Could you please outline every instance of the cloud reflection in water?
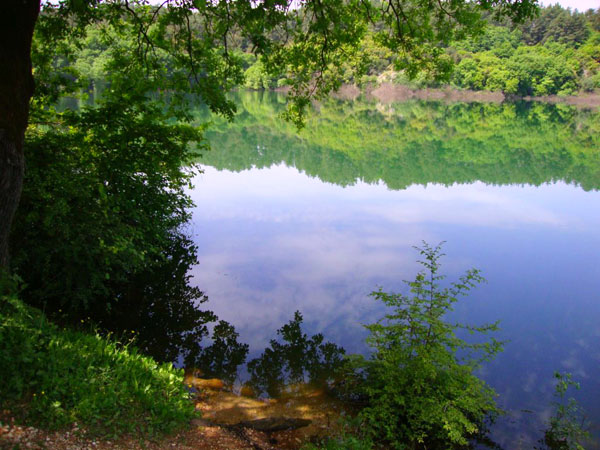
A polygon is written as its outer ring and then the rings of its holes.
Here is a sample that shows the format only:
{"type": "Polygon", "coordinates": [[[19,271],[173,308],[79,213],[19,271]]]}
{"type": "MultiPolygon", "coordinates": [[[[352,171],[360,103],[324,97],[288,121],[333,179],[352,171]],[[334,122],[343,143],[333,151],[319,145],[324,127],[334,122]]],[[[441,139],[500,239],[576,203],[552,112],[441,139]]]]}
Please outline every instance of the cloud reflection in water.
{"type": "MultiPolygon", "coordinates": [[[[199,250],[200,264],[193,270],[194,282],[207,293],[214,313],[237,326],[241,340],[250,344],[252,357],[261,352],[278,328],[300,309],[309,333],[324,332],[325,338],[344,346],[349,352],[364,351],[362,325],[381,316],[382,310],[367,294],[380,285],[387,290],[403,289],[401,280],[414,278],[417,254],[411,247],[424,240],[434,244],[446,239],[444,269],[451,279],[470,267],[481,268],[489,283],[473,292],[472,298],[458,307],[455,316],[473,323],[501,320],[502,337],[511,339],[504,352],[484,375],[513,409],[536,409],[542,397],[549,398],[553,388],[542,380],[550,380],[553,370],[569,369],[583,383],[588,394],[600,396],[598,352],[589,351],[598,347],[598,321],[590,322],[590,317],[600,318],[600,233],[600,213],[598,192],[589,192],[561,183],[533,186],[491,186],[479,183],[446,187],[438,185],[413,186],[401,191],[390,191],[386,186],[361,183],[346,188],[322,182],[281,164],[267,169],[253,169],[236,173],[205,167],[191,193],[195,206],[192,231],[199,250]]],[[[589,413],[600,420],[600,407],[587,404],[589,413]]]]}

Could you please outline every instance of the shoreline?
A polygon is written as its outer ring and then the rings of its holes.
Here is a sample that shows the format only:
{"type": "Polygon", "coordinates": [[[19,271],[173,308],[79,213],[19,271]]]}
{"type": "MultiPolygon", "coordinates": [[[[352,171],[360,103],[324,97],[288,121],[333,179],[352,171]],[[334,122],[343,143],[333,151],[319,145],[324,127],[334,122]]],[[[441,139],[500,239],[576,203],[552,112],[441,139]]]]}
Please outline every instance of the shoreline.
{"type": "MultiPolygon", "coordinates": [[[[345,100],[355,100],[363,95],[367,100],[374,100],[385,103],[401,102],[416,99],[416,100],[433,101],[475,103],[502,103],[506,101],[520,101],[556,104],[564,104],[583,109],[595,109],[600,108],[600,92],[580,93],[576,95],[562,96],[557,95],[541,96],[524,96],[508,95],[501,92],[462,90],[448,86],[441,88],[426,88],[416,89],[405,85],[386,83],[361,87],[354,84],[343,84],[339,90],[329,94],[334,98],[345,100]]],[[[272,91],[287,93],[289,88],[284,87],[275,89],[272,91]]]]}

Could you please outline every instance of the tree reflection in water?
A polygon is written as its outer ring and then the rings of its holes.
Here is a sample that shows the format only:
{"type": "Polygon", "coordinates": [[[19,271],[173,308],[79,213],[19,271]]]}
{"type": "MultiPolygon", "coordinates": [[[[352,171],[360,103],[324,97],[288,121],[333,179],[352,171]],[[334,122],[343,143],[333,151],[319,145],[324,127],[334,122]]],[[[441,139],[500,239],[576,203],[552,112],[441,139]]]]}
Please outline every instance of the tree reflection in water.
{"type": "Polygon", "coordinates": [[[344,359],[345,349],[330,342],[325,342],[322,334],[317,334],[309,338],[301,329],[303,318],[301,312],[295,311],[293,320],[276,331],[283,343],[273,338],[270,342],[270,347],[266,348],[260,357],[251,360],[248,364],[250,379],[246,384],[258,395],[266,394],[271,397],[279,397],[285,389],[289,389],[294,385],[305,383],[317,386],[321,386],[333,381],[337,372],[341,369],[344,359]]]}

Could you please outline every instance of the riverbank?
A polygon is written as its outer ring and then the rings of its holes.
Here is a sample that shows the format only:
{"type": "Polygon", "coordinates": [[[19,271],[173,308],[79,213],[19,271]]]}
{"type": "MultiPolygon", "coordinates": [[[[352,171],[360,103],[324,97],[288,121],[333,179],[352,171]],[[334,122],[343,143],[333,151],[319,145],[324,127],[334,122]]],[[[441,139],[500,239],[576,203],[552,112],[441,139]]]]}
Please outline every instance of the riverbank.
{"type": "MultiPolygon", "coordinates": [[[[406,86],[387,83],[383,83],[375,87],[366,87],[365,92],[366,98],[371,98],[383,103],[400,102],[412,99],[428,101],[461,102],[470,103],[474,102],[501,103],[505,101],[530,101],[546,103],[571,105],[579,108],[590,109],[600,108],[600,92],[589,93],[583,92],[577,95],[561,96],[556,95],[544,96],[526,96],[506,95],[501,92],[462,90],[450,87],[440,88],[414,89],[406,86]]],[[[350,92],[355,90],[346,88],[350,92]]]]}

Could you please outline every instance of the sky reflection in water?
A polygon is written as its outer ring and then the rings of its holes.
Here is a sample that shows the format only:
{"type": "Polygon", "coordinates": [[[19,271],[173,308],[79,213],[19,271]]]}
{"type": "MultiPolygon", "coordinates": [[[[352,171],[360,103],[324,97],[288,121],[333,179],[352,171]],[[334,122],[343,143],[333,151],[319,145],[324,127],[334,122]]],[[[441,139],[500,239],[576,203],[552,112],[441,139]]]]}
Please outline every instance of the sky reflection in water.
{"type": "Polygon", "coordinates": [[[266,168],[233,172],[206,167],[195,179],[192,197],[196,204],[191,231],[199,248],[199,265],[193,270],[194,281],[210,298],[208,308],[237,327],[242,341],[250,344],[250,358],[259,355],[280,326],[291,319],[295,310],[302,311],[308,333],[320,332],[351,352],[366,352],[363,340],[366,335],[361,325],[381,317],[384,310],[367,295],[378,287],[406,292],[401,280],[415,278],[417,252],[411,248],[424,240],[432,245],[445,240],[443,268],[452,280],[471,267],[480,268],[488,281],[456,306],[455,318],[473,324],[501,320],[499,338],[509,340],[502,355],[483,369],[482,376],[500,393],[500,404],[511,411],[496,428],[495,437],[510,448],[529,448],[540,436],[541,420],[548,417],[555,370],[570,371],[583,387],[577,397],[595,423],[600,424],[600,209],[600,193],[559,182],[536,187],[525,185],[492,186],[479,182],[446,186],[431,184],[394,191],[381,184],[358,183],[344,188],[301,173],[296,169],[282,164],[266,168]]]}

